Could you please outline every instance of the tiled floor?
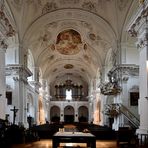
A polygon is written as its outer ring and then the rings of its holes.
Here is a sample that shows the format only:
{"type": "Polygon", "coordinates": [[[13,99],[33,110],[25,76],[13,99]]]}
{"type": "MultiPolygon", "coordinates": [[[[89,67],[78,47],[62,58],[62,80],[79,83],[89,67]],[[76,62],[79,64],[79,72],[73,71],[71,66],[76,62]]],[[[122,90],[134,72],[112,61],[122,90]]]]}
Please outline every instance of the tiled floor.
{"type": "MultiPolygon", "coordinates": [[[[52,148],[52,140],[41,140],[36,142],[25,144],[21,144],[13,145],[12,148],[52,148]]],[[[117,148],[116,143],[116,141],[101,141],[97,140],[96,144],[96,148],[117,148]]],[[[72,148],[86,148],[86,144],[72,143],[74,144],[70,143],[66,144],[65,143],[61,143],[60,146],[60,148],[67,148],[65,147],[69,148],[67,147],[72,148]]]]}

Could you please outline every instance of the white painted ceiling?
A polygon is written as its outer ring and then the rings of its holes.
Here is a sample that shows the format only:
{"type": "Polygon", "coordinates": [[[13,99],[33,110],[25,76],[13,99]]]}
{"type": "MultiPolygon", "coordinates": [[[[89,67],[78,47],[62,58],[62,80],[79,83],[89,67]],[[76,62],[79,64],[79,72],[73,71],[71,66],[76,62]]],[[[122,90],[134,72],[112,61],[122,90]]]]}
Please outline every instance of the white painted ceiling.
{"type": "MultiPolygon", "coordinates": [[[[43,78],[48,80],[51,82],[58,78],[62,78],[64,76],[70,76],[70,77],[82,79],[88,83],[94,78],[95,78],[98,70],[102,68],[105,64],[106,55],[110,48],[116,51],[115,43],[117,40],[121,40],[122,34],[125,30],[126,23],[130,19],[130,15],[133,10],[133,4],[136,0],[6,0],[11,11],[13,18],[15,21],[16,31],[18,34],[19,40],[23,42],[24,48],[30,49],[33,55],[35,62],[35,66],[41,68],[43,78]],[[75,45],[79,48],[78,52],[74,52],[73,54],[66,54],[60,53],[57,49],[57,38],[60,33],[69,30],[74,30],[79,34],[81,39],[81,43],[75,45]],[[68,68],[63,67],[68,64],[70,64],[68,68]]],[[[65,47],[67,44],[63,45],[59,44],[65,47]]],[[[74,50],[68,49],[72,52],[74,50]]]]}

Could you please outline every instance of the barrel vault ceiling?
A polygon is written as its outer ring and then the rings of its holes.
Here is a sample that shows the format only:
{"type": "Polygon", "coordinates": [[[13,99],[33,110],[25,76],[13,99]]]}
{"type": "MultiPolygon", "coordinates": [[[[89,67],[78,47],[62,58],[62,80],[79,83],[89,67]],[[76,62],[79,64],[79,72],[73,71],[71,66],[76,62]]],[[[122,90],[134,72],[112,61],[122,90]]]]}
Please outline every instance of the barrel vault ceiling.
{"type": "Polygon", "coordinates": [[[133,6],[133,0],[6,0],[7,4],[11,11],[14,21],[18,35],[20,41],[23,41],[23,46],[31,51],[33,55],[35,62],[35,66],[40,67],[42,73],[42,77],[50,81],[67,76],[83,80],[89,83],[92,79],[96,77],[97,71],[101,69],[105,64],[106,56],[110,48],[115,49],[115,41],[119,39],[128,18],[131,10],[133,6]]]}

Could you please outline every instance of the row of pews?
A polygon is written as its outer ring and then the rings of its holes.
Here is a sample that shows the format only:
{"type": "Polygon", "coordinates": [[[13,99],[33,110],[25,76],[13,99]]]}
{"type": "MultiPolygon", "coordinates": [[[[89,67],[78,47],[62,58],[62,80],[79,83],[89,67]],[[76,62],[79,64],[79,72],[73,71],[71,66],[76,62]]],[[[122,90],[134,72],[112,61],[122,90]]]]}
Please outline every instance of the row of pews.
{"type": "MultiPolygon", "coordinates": [[[[35,125],[29,128],[30,129],[26,129],[22,126],[14,125],[6,125],[4,120],[0,120],[0,146],[6,147],[12,144],[23,143],[31,142],[36,141],[42,139],[52,139],[54,134],[60,130],[78,132],[89,132],[96,136],[96,140],[116,140],[117,142],[117,146],[120,147],[129,147],[133,148],[140,147],[139,144],[141,144],[141,138],[140,141],[135,133],[136,129],[123,128],[123,127],[118,129],[120,130],[116,131],[113,130],[109,127],[105,126],[101,126],[84,122],[78,122],[70,124],[64,123],[54,122],[56,123],[49,123],[41,125],[35,125]]],[[[143,145],[141,147],[146,145],[147,148],[148,146],[148,138],[146,137],[143,145]]]]}
{"type": "Polygon", "coordinates": [[[34,141],[39,140],[39,138],[37,132],[33,131],[30,129],[26,129],[22,126],[13,124],[12,125],[8,125],[6,121],[0,119],[0,147],[7,148],[8,148],[13,144],[19,144],[27,142],[31,142],[34,141]]]}
{"type": "MultiPolygon", "coordinates": [[[[75,128],[73,129],[71,129],[77,131],[82,132],[86,130],[90,132],[94,135],[95,135],[97,139],[106,140],[116,139],[116,132],[110,128],[106,126],[99,126],[94,124],[82,123],[76,122],[78,123],[73,123],[73,124],[75,128]]],[[[66,123],[53,123],[49,124],[45,124],[36,126],[32,128],[33,130],[37,132],[40,138],[52,138],[53,134],[60,130],[61,129],[67,130],[69,129],[64,127],[66,127],[66,123]]],[[[70,123],[69,126],[71,126],[70,123]]],[[[68,128],[68,125],[67,126],[68,128]]]]}

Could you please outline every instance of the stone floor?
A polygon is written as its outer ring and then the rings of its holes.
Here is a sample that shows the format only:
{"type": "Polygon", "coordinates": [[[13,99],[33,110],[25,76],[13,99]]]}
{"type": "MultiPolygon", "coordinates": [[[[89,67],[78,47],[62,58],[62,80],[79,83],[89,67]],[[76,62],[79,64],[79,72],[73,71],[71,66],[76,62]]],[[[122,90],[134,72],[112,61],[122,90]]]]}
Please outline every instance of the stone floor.
{"type": "MultiPolygon", "coordinates": [[[[17,144],[12,146],[11,148],[52,148],[52,140],[48,140],[50,139],[46,140],[41,140],[39,141],[26,144],[17,144]]],[[[97,140],[96,143],[96,148],[117,148],[116,143],[116,141],[103,141],[97,140]]],[[[66,143],[68,144],[64,143],[61,143],[59,148],[86,148],[86,144],[72,143],[74,144],[70,143],[66,143]]]]}

